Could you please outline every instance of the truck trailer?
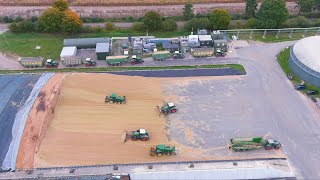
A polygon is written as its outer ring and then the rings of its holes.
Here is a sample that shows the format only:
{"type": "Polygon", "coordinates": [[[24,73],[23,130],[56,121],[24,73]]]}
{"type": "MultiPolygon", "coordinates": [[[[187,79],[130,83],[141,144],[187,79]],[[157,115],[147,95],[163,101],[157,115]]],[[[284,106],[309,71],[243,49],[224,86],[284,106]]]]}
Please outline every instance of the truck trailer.
{"type": "Polygon", "coordinates": [[[111,66],[121,66],[123,64],[128,62],[128,57],[126,56],[107,56],[106,59],[107,64],[111,66]]]}
{"type": "Polygon", "coordinates": [[[45,58],[39,57],[22,57],[18,59],[18,61],[23,67],[28,68],[32,68],[43,67],[45,62],[44,59],[45,58]]]}
{"type": "Polygon", "coordinates": [[[66,57],[61,59],[62,64],[66,66],[67,67],[73,67],[78,65],[82,65],[83,63],[82,59],[79,57],[66,57]]]}
{"type": "Polygon", "coordinates": [[[209,57],[213,56],[214,52],[214,49],[212,48],[195,48],[191,49],[191,54],[196,58],[200,58],[209,57]]]}
{"type": "Polygon", "coordinates": [[[169,51],[157,51],[153,53],[152,56],[155,61],[164,61],[166,59],[170,58],[171,54],[169,51]]]}

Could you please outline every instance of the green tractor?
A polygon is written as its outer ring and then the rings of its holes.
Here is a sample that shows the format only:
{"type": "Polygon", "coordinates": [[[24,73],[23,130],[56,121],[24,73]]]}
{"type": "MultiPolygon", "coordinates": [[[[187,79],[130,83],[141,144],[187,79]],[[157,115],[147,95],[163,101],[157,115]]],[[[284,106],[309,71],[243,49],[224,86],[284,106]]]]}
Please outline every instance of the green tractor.
{"type": "Polygon", "coordinates": [[[168,146],[164,145],[160,144],[162,145],[158,145],[155,147],[151,147],[150,154],[150,156],[161,156],[165,154],[168,156],[175,155],[175,153],[176,155],[175,146],[168,146]]]}
{"type": "Polygon", "coordinates": [[[130,139],[133,141],[141,140],[142,141],[148,141],[150,137],[149,133],[144,129],[138,129],[138,130],[131,132],[133,133],[129,135],[130,139]]]}
{"type": "Polygon", "coordinates": [[[174,113],[177,112],[178,109],[176,107],[174,103],[170,102],[168,103],[164,103],[164,106],[160,108],[158,105],[157,108],[159,109],[160,113],[164,114],[166,115],[170,113],[174,113]]]}
{"type": "Polygon", "coordinates": [[[273,150],[271,149],[279,150],[281,146],[280,142],[279,142],[275,140],[270,138],[270,139],[265,140],[264,144],[264,148],[267,150],[273,150]]]}
{"type": "Polygon", "coordinates": [[[145,61],[139,57],[138,57],[135,55],[133,55],[130,61],[130,62],[132,65],[139,64],[143,63],[145,61]]]}
{"type": "Polygon", "coordinates": [[[46,68],[57,68],[59,64],[56,60],[48,59],[47,60],[45,64],[46,68]]]}
{"type": "Polygon", "coordinates": [[[84,66],[85,64],[85,67],[89,67],[90,66],[95,67],[96,66],[96,62],[90,58],[86,58],[85,62],[84,66]]]}
{"type": "Polygon", "coordinates": [[[174,59],[183,59],[184,57],[183,53],[178,52],[180,51],[175,51],[172,56],[174,59]]]}
{"type": "Polygon", "coordinates": [[[115,94],[111,94],[111,96],[106,96],[105,101],[105,103],[107,103],[114,104],[112,103],[125,104],[126,102],[126,97],[124,96],[118,96],[115,94]]]}
{"type": "Polygon", "coordinates": [[[220,50],[222,49],[216,49],[215,54],[216,57],[225,57],[226,53],[222,51],[220,50]]]}

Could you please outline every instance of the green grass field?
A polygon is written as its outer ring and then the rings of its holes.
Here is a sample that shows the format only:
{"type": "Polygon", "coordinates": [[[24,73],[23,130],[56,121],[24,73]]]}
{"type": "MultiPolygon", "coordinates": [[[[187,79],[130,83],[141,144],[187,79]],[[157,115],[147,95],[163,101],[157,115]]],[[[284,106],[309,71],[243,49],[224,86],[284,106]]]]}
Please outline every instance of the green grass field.
{"type": "MultiPolygon", "coordinates": [[[[290,68],[288,64],[288,62],[290,55],[290,48],[286,48],[288,49],[284,49],[277,57],[277,60],[281,67],[287,76],[290,73],[294,75],[293,78],[291,81],[293,84],[293,85],[298,84],[300,84],[302,80],[296,75],[295,76],[294,74],[290,68]]],[[[318,90],[320,93],[320,88],[316,88],[318,87],[312,85],[305,82],[306,88],[306,90],[301,91],[304,93],[308,90],[318,90]]],[[[320,98],[320,95],[318,95],[316,96],[320,98]]]]}

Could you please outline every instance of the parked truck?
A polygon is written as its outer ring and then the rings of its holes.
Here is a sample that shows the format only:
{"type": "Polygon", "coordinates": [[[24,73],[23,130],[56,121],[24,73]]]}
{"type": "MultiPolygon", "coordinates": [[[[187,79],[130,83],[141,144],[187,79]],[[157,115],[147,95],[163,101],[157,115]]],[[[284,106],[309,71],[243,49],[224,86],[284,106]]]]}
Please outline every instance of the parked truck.
{"type": "Polygon", "coordinates": [[[153,53],[152,56],[155,61],[164,61],[166,59],[170,58],[171,54],[169,51],[157,51],[153,53]]]}
{"type": "Polygon", "coordinates": [[[271,138],[265,139],[262,137],[250,137],[246,138],[234,138],[230,139],[231,145],[229,148],[233,150],[238,152],[238,151],[242,152],[243,151],[248,151],[261,148],[265,148],[267,150],[275,149],[276,150],[280,149],[281,145],[279,142],[271,138]]]}
{"type": "Polygon", "coordinates": [[[196,58],[200,58],[209,57],[213,56],[214,52],[214,49],[212,48],[195,48],[191,49],[191,54],[196,58]]]}
{"type": "Polygon", "coordinates": [[[106,59],[107,64],[111,66],[120,66],[125,63],[127,63],[128,59],[128,57],[126,56],[107,56],[106,59]]]}
{"type": "Polygon", "coordinates": [[[61,59],[62,64],[66,66],[67,67],[73,67],[78,65],[82,65],[83,63],[82,59],[79,57],[66,57],[61,59]]]}
{"type": "Polygon", "coordinates": [[[18,62],[24,67],[28,68],[32,68],[43,67],[44,65],[44,58],[40,57],[23,57],[19,58],[18,62]]]}

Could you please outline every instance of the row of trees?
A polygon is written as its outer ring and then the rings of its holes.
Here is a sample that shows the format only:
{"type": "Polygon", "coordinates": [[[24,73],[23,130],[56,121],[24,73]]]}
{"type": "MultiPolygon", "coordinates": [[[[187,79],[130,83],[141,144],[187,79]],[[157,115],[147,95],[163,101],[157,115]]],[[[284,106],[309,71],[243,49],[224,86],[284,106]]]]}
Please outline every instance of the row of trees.
{"type": "Polygon", "coordinates": [[[77,33],[81,31],[83,23],[77,13],[69,9],[69,5],[67,1],[65,0],[59,0],[55,1],[52,7],[44,11],[40,17],[39,20],[35,21],[29,20],[23,20],[19,22],[10,24],[10,27],[9,27],[12,32],[30,32],[34,31],[41,32],[55,33],[59,32],[70,33],[77,33]]]}

